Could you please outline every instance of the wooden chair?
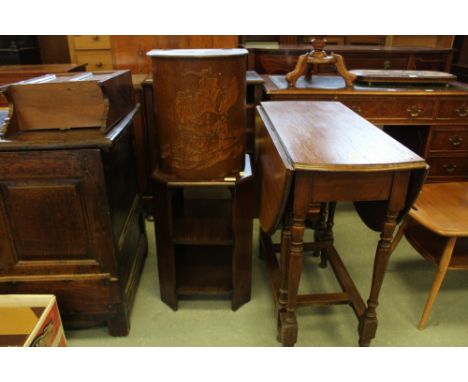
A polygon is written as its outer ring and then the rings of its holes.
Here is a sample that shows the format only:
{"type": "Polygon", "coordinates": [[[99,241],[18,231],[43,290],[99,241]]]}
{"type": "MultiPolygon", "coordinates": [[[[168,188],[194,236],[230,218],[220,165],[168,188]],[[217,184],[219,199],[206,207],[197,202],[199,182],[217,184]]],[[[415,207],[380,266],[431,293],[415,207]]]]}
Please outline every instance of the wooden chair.
{"type": "Polygon", "coordinates": [[[410,243],[425,259],[438,264],[437,272],[426,303],[418,328],[423,330],[427,322],[432,308],[446,273],[448,269],[468,269],[468,182],[456,182],[452,183],[437,183],[424,185],[421,193],[402,224],[393,242],[391,251],[395,249],[404,234],[410,243]]]}

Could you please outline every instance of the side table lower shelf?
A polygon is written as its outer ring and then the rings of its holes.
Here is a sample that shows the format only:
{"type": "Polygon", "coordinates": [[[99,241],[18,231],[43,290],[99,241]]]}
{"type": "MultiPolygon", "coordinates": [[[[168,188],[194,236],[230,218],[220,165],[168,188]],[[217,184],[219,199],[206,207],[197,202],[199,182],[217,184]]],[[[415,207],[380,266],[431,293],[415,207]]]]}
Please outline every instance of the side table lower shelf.
{"type": "Polygon", "coordinates": [[[159,280],[161,299],[173,309],[178,310],[178,297],[208,295],[219,295],[231,298],[232,309],[235,310],[250,300],[251,288],[252,236],[253,213],[252,209],[253,199],[253,179],[250,167],[250,157],[246,154],[246,167],[238,176],[220,180],[183,182],[171,180],[156,171],[153,173],[154,187],[154,197],[155,225],[159,280]]]}
{"type": "Polygon", "coordinates": [[[177,295],[215,295],[220,294],[230,296],[232,289],[232,280],[231,276],[232,272],[232,246],[187,246],[175,245],[175,251],[177,282],[176,289],[177,295]]]}

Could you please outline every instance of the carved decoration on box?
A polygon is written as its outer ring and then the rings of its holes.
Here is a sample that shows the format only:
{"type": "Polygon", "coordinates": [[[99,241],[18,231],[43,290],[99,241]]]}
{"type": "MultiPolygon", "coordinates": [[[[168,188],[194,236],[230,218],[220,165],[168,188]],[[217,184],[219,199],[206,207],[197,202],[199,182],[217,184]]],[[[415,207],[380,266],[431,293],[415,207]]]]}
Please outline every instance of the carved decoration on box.
{"type": "Polygon", "coordinates": [[[228,116],[229,111],[236,103],[239,96],[238,81],[237,77],[227,78],[220,73],[212,73],[211,68],[196,72],[190,71],[182,74],[183,77],[195,76],[199,78],[197,84],[197,89],[182,89],[177,91],[175,103],[176,113],[175,112],[176,123],[179,127],[178,131],[181,136],[190,136],[191,140],[181,139],[174,140],[176,144],[163,146],[162,157],[172,156],[174,167],[187,169],[187,160],[191,162],[189,167],[209,166],[212,164],[205,162],[207,147],[212,153],[211,157],[216,157],[232,155],[232,147],[238,147],[238,155],[242,150],[243,146],[234,144],[239,138],[239,134],[235,131],[229,131],[228,116]]]}

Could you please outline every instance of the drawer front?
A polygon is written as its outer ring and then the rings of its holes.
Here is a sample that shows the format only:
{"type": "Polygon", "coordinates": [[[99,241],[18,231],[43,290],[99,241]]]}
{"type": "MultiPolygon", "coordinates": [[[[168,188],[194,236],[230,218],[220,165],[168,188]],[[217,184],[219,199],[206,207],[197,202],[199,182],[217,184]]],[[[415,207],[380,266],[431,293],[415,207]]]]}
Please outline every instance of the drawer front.
{"type": "Polygon", "coordinates": [[[454,126],[452,127],[439,127],[435,128],[431,138],[430,147],[430,152],[439,151],[468,151],[468,126],[454,126]]]}
{"type": "Polygon", "coordinates": [[[448,57],[448,53],[428,54],[424,54],[418,53],[415,58],[415,70],[426,70],[445,71],[446,64],[448,57]]]}
{"type": "Polygon", "coordinates": [[[80,35],[78,36],[74,36],[74,40],[75,50],[101,49],[110,49],[111,47],[110,40],[110,36],[100,35],[80,35]]]}
{"type": "Polygon", "coordinates": [[[296,64],[299,57],[299,52],[297,55],[293,54],[287,54],[283,55],[262,53],[260,52],[255,55],[255,71],[259,74],[285,74],[293,70],[294,70],[296,64]]]}
{"type": "Polygon", "coordinates": [[[362,68],[371,69],[391,69],[393,70],[398,69],[402,70],[408,68],[408,62],[409,58],[407,54],[397,55],[396,54],[390,55],[377,55],[370,53],[362,54],[350,53],[342,53],[345,60],[346,66],[349,70],[362,68]]]}
{"type": "Polygon", "coordinates": [[[463,99],[443,100],[440,101],[438,116],[438,119],[460,119],[468,122],[468,98],[463,99]]]}
{"type": "Polygon", "coordinates": [[[468,157],[429,157],[427,161],[430,167],[429,174],[430,177],[468,177],[468,157]]]}
{"type": "Polygon", "coordinates": [[[337,100],[342,102],[347,106],[365,118],[373,121],[386,120],[407,121],[432,119],[434,107],[434,102],[430,100],[424,100],[409,98],[396,97],[382,98],[380,102],[371,102],[367,99],[355,99],[347,97],[337,97],[337,100]]]}
{"type": "Polygon", "coordinates": [[[88,51],[77,51],[76,54],[77,63],[82,64],[87,64],[87,71],[112,70],[113,68],[112,57],[110,52],[88,51]]]}

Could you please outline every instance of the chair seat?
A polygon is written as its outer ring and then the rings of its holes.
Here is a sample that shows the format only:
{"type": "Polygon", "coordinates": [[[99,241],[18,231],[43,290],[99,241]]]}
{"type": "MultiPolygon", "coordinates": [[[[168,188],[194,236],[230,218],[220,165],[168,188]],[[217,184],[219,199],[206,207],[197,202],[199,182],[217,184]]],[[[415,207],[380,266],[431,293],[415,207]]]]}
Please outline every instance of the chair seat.
{"type": "MultiPolygon", "coordinates": [[[[447,237],[438,235],[419,224],[412,221],[406,228],[404,234],[409,243],[415,248],[417,252],[423,256],[428,261],[438,264],[446,247],[448,238],[447,237]]],[[[453,269],[464,270],[468,269],[468,237],[457,238],[457,240],[447,269],[453,269]]]]}
{"type": "Polygon", "coordinates": [[[409,213],[410,217],[428,229],[440,235],[448,237],[459,237],[468,236],[468,182],[458,182],[454,183],[436,183],[424,185],[421,193],[409,213]]]}

